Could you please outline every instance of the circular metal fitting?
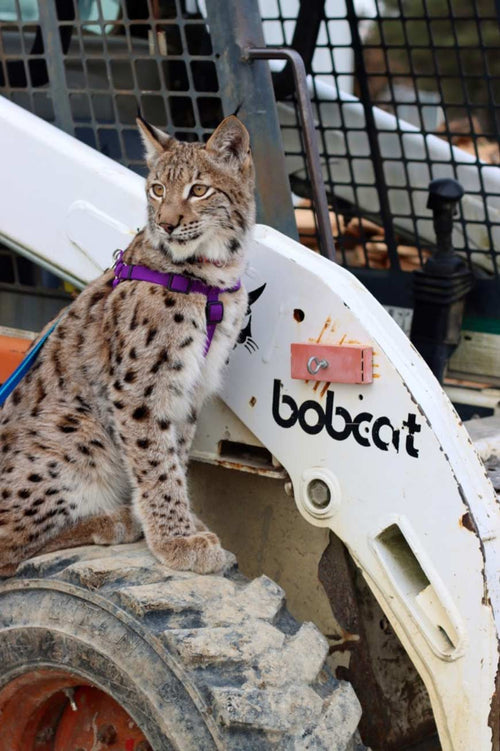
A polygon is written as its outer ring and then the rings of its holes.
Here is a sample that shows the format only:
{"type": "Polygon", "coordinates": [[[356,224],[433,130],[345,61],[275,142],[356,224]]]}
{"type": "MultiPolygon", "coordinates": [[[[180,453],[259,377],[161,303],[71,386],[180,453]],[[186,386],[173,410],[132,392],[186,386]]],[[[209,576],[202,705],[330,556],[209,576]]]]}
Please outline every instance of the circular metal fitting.
{"type": "Polygon", "coordinates": [[[114,726],[110,724],[106,724],[101,726],[98,730],[97,736],[97,740],[106,745],[110,745],[114,744],[117,738],[117,734],[116,730],[114,726]]]}
{"type": "Polygon", "coordinates": [[[143,733],[125,709],[108,694],[95,687],[82,683],[81,677],[62,670],[37,666],[36,670],[31,670],[13,679],[0,690],[0,713],[2,720],[0,748],[6,748],[2,743],[4,735],[8,732],[9,751],[27,751],[41,747],[57,751],[85,751],[98,745],[100,751],[112,747],[123,748],[127,740],[134,744],[134,751],[153,751],[143,733]],[[94,738],[94,721],[97,716],[106,717],[108,721],[97,728],[94,738]]]}
{"type": "Polygon", "coordinates": [[[331,500],[331,492],[324,480],[316,478],[311,481],[306,488],[306,492],[309,500],[316,510],[321,511],[328,507],[331,500]]]}
{"type": "Polygon", "coordinates": [[[303,472],[301,480],[301,491],[300,495],[303,508],[307,513],[316,518],[321,519],[326,519],[332,517],[337,511],[340,505],[341,499],[341,492],[339,483],[337,478],[329,469],[319,468],[311,468],[303,472]]]}

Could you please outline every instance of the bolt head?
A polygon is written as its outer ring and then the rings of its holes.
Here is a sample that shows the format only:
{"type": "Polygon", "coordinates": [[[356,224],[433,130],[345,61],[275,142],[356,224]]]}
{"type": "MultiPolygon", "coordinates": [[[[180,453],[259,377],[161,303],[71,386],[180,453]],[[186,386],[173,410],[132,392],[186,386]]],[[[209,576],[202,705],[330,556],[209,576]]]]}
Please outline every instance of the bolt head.
{"type": "Polygon", "coordinates": [[[54,728],[49,726],[38,731],[36,735],[36,743],[44,743],[52,739],[55,734],[54,728]]]}
{"type": "Polygon", "coordinates": [[[110,724],[106,724],[99,727],[97,734],[97,740],[106,745],[110,745],[114,743],[117,738],[117,734],[116,730],[114,726],[110,724]]]}
{"type": "Polygon", "coordinates": [[[330,501],[331,497],[331,492],[326,483],[321,479],[314,479],[308,484],[307,490],[310,500],[315,507],[319,509],[323,509],[326,508],[330,501]]]}

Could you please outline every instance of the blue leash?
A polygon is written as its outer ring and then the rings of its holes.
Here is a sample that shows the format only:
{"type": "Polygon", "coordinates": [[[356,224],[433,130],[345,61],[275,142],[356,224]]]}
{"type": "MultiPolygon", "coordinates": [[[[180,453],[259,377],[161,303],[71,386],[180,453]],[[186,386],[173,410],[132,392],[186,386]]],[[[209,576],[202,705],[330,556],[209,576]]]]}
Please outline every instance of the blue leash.
{"type": "Polygon", "coordinates": [[[60,316],[51,327],[30,351],[16,369],[3,384],[0,388],[0,406],[2,406],[8,397],[24,377],[32,366],[44,344],[59,322],[61,318],[60,316]]]}

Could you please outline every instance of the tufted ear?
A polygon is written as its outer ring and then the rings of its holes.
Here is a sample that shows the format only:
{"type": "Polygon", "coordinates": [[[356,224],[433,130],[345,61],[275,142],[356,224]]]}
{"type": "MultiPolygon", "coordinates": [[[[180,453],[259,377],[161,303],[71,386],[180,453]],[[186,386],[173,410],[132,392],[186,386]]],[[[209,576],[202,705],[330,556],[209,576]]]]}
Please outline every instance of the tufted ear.
{"type": "Polygon", "coordinates": [[[136,120],[145,149],[148,166],[151,166],[155,159],[168,148],[174,139],[170,136],[157,128],[148,123],[139,115],[136,120]]]}
{"type": "Polygon", "coordinates": [[[223,120],[211,136],[206,145],[206,150],[213,152],[224,159],[228,161],[236,159],[240,164],[244,162],[249,155],[250,147],[250,138],[247,130],[241,121],[233,115],[231,115],[223,120]]]}

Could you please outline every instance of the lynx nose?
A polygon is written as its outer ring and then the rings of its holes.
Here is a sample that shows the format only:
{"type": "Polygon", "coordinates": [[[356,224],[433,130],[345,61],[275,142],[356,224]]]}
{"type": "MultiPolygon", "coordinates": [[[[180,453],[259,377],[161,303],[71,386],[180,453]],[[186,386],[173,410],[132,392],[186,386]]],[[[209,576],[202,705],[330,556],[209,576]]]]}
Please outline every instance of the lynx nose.
{"type": "Polygon", "coordinates": [[[165,232],[170,235],[173,231],[175,228],[176,227],[172,224],[168,223],[160,223],[160,225],[165,232]]]}

